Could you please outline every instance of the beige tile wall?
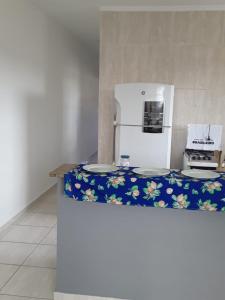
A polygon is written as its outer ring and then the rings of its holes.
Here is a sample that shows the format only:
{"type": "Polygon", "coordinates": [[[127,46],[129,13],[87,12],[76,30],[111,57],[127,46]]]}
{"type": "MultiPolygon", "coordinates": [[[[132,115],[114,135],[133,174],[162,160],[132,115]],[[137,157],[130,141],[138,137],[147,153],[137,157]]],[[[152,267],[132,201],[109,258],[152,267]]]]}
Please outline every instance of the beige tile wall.
{"type": "Polygon", "coordinates": [[[152,82],[175,84],[175,99],[173,123],[174,127],[172,149],[172,167],[181,167],[182,155],[186,140],[186,124],[191,123],[220,123],[225,125],[225,12],[102,12],[101,18],[100,57],[100,86],[99,109],[99,162],[111,162],[113,154],[113,116],[114,112],[113,97],[114,85],[118,83],[135,82],[152,82]]]}

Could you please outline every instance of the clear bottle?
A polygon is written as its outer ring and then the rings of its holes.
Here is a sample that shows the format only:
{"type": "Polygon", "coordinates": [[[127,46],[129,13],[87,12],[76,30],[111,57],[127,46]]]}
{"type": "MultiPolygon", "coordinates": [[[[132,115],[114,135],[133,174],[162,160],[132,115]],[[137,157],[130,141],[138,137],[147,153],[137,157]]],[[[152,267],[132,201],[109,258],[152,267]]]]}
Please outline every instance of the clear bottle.
{"type": "Polygon", "coordinates": [[[128,155],[121,155],[120,158],[120,166],[125,167],[129,167],[130,165],[130,156],[128,155]]]}

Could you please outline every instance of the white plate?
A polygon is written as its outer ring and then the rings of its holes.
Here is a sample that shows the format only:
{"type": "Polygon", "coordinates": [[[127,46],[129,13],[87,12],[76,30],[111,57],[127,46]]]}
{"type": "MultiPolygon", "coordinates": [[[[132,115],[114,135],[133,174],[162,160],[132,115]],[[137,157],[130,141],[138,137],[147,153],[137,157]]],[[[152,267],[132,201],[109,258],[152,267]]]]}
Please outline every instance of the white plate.
{"type": "Polygon", "coordinates": [[[200,179],[215,179],[220,177],[220,174],[217,173],[209,170],[192,169],[191,169],[187,169],[189,170],[182,170],[181,173],[186,176],[193,178],[200,179]]]}
{"type": "Polygon", "coordinates": [[[108,173],[117,171],[119,168],[115,166],[106,164],[89,164],[91,165],[87,165],[83,166],[83,169],[86,171],[94,173],[108,173]]]}
{"type": "Polygon", "coordinates": [[[164,176],[170,174],[170,171],[166,169],[150,168],[137,168],[133,169],[133,172],[139,175],[145,176],[147,177],[151,177],[164,176]]]}

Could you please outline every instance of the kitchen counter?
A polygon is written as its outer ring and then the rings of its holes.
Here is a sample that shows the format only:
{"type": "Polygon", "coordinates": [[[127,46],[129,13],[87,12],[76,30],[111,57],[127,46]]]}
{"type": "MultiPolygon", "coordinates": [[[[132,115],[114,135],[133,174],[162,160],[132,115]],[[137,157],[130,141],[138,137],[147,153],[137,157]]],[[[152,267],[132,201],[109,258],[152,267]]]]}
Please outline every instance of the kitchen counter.
{"type": "MultiPolygon", "coordinates": [[[[78,299],[96,299],[88,296],[104,297],[105,299],[152,300],[220,300],[224,299],[225,291],[224,279],[225,275],[225,262],[224,258],[225,248],[225,215],[221,212],[213,213],[209,211],[178,209],[157,209],[153,207],[147,207],[127,205],[105,205],[96,201],[75,201],[64,194],[63,168],[60,172],[53,172],[58,178],[58,223],[56,285],[55,300],[78,299]],[[77,295],[86,295],[81,298],[77,295]]],[[[214,196],[207,192],[208,200],[214,196]]],[[[151,199],[151,203],[160,201],[151,199]]],[[[74,166],[72,166],[72,174],[74,171],[74,166]]]]}
{"type": "Polygon", "coordinates": [[[64,178],[64,175],[70,171],[71,171],[76,168],[77,164],[64,164],[49,172],[49,176],[52,177],[64,178]]]}

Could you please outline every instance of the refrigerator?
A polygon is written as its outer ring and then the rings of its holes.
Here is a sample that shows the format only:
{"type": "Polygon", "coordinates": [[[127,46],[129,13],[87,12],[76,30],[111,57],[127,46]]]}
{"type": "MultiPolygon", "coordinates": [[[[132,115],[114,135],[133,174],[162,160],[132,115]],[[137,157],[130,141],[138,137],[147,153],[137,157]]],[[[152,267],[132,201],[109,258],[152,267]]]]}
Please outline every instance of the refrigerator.
{"type": "Polygon", "coordinates": [[[119,164],[121,155],[130,155],[130,165],[139,167],[170,168],[171,147],[172,129],[173,106],[174,94],[174,86],[170,85],[150,83],[128,83],[115,85],[116,116],[114,124],[115,132],[114,154],[116,164],[119,164]]]}

